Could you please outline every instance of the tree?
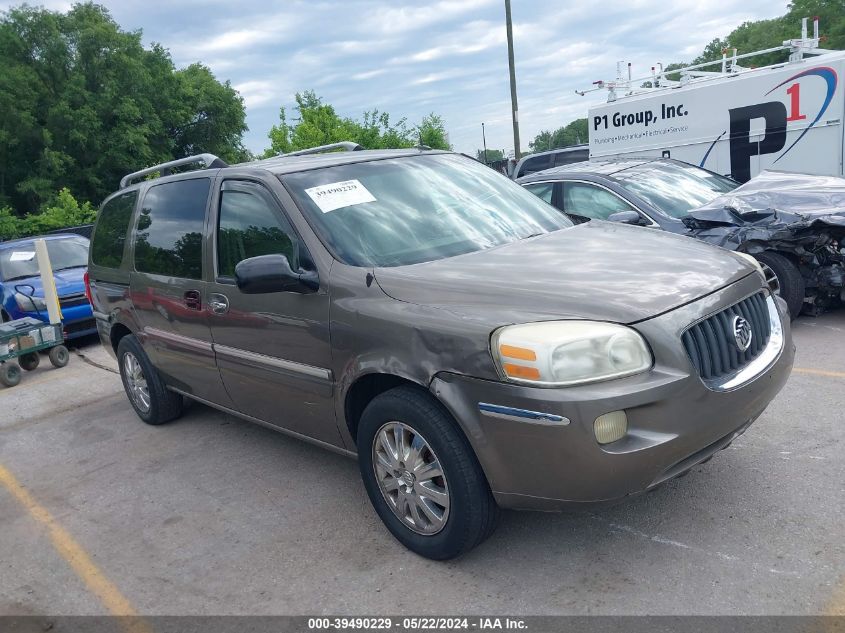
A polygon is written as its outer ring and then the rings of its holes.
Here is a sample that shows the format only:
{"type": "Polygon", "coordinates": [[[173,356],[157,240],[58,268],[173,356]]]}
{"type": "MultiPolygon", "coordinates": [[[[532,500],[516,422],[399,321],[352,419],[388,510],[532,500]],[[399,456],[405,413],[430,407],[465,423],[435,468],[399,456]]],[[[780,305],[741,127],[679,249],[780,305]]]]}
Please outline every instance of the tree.
{"type": "Polygon", "coordinates": [[[444,123],[440,117],[433,113],[423,118],[419,126],[409,128],[405,117],[392,124],[388,113],[376,110],[364,111],[362,121],[339,116],[332,105],[324,103],[312,90],[295,94],[297,118],[289,122],[286,108],[280,108],[280,121],[269,130],[270,147],[264,153],[265,157],[342,141],[352,141],[368,149],[403,148],[412,147],[420,143],[439,149],[448,149],[447,134],[444,123]]]}
{"type": "Polygon", "coordinates": [[[845,49],[845,0],[796,0],[789,5],[785,19],[791,33],[794,33],[802,17],[808,17],[819,16],[821,33],[825,40],[821,43],[822,47],[837,50],[845,49]]]}
{"type": "Polygon", "coordinates": [[[448,133],[446,132],[445,125],[441,117],[433,113],[431,113],[423,118],[417,129],[420,144],[434,149],[451,150],[451,146],[447,139],[448,133]]]}
{"type": "MultiPolygon", "coordinates": [[[[821,47],[831,49],[845,49],[845,0],[797,0],[789,4],[786,14],[777,18],[745,22],[740,25],[724,38],[715,38],[707,45],[701,54],[689,63],[673,63],[666,67],[667,72],[682,67],[721,59],[723,50],[727,50],[730,55],[735,47],[738,55],[780,46],[784,41],[794,38],[798,35],[802,18],[818,16],[820,20],[820,29],[823,40],[821,47]]],[[[777,51],[739,61],[742,66],[759,67],[783,62],[787,60],[789,55],[787,51],[777,51]]],[[[676,73],[668,75],[668,79],[677,80],[680,76],[676,73]]],[[[714,66],[703,70],[714,70],[714,66]]]]}
{"type": "MultiPolygon", "coordinates": [[[[486,162],[489,163],[505,159],[504,151],[500,149],[486,149],[486,162]]],[[[485,162],[485,149],[478,149],[476,152],[476,158],[481,162],[485,162]]]]}
{"type": "Polygon", "coordinates": [[[0,205],[12,206],[16,214],[35,213],[64,186],[78,199],[97,202],[115,189],[121,176],[142,167],[199,152],[212,152],[234,161],[245,154],[240,141],[246,126],[242,100],[227,82],[220,84],[206,68],[197,64],[177,72],[167,50],[157,45],[144,49],[140,31],[124,32],[103,7],[89,2],[75,5],[66,14],[23,5],[0,15],[0,157],[0,205]]]}
{"type": "Polygon", "coordinates": [[[270,156],[342,141],[352,141],[370,149],[386,147],[411,147],[410,133],[403,118],[395,125],[390,124],[389,115],[376,110],[364,112],[363,122],[340,117],[332,106],[323,102],[312,90],[295,94],[297,118],[292,126],[288,121],[286,109],[282,107],[280,111],[280,123],[271,127],[268,135],[272,145],[264,154],[270,156]]]}
{"type": "Polygon", "coordinates": [[[201,64],[194,64],[175,73],[178,83],[178,92],[182,95],[171,132],[175,149],[174,157],[184,157],[206,152],[214,154],[229,162],[241,162],[249,159],[249,154],[242,144],[242,135],[246,128],[243,100],[227,79],[223,84],[217,81],[209,69],[201,64]]]}
{"type": "Polygon", "coordinates": [[[546,130],[537,134],[533,140],[529,142],[529,147],[532,152],[538,152],[567,147],[588,142],[588,126],[586,117],[575,120],[553,132],[546,130]]]}
{"type": "Polygon", "coordinates": [[[21,217],[13,213],[12,209],[8,207],[0,208],[0,241],[44,233],[52,230],[91,223],[96,219],[96,209],[88,202],[79,203],[65,187],[49,200],[38,213],[29,213],[21,217]]]}

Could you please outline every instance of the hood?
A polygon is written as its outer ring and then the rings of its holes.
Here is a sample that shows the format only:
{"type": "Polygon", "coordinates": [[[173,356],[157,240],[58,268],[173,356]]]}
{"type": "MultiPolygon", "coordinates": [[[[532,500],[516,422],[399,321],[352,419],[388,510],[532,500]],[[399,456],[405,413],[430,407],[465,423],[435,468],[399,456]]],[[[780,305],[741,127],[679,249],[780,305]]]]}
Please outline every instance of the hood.
{"type": "MultiPolygon", "coordinates": [[[[83,277],[86,269],[85,267],[79,267],[54,272],[54,277],[56,286],[57,294],[60,298],[69,295],[83,293],[85,290],[83,277]]],[[[11,280],[3,283],[10,289],[14,291],[14,287],[18,285],[27,285],[31,286],[35,289],[34,296],[40,297],[44,296],[43,286],[40,275],[11,280]]]]}
{"type": "Polygon", "coordinates": [[[773,171],[765,171],[754,178],[730,192],[722,195],[703,207],[690,211],[688,215],[695,220],[702,222],[738,226],[763,222],[783,224],[804,223],[820,220],[834,225],[845,226],[845,179],[835,176],[824,176],[773,171]]]}
{"type": "Polygon", "coordinates": [[[683,220],[694,237],[730,249],[742,249],[753,253],[768,247],[795,253],[795,244],[809,248],[824,233],[838,234],[845,232],[845,179],[833,176],[821,176],[770,171],[765,171],[731,192],[715,199],[706,206],[693,210],[683,220]]]}
{"type": "Polygon", "coordinates": [[[552,233],[479,252],[415,265],[375,269],[375,277],[386,294],[401,301],[447,308],[475,318],[488,318],[503,323],[527,319],[582,318],[631,323],[660,314],[711,293],[754,272],[754,268],[739,257],[695,240],[645,228],[597,221],[592,221],[552,233]]]}

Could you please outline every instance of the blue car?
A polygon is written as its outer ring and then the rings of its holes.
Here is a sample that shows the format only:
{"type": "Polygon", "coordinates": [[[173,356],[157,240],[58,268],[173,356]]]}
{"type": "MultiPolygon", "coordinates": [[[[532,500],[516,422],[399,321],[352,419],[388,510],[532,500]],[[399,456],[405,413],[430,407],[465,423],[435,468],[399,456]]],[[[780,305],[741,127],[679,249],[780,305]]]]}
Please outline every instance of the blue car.
{"type": "MultiPolygon", "coordinates": [[[[46,242],[61,308],[65,338],[70,339],[97,332],[91,306],[85,294],[84,277],[87,267],[89,240],[77,235],[62,234],[42,237],[46,242]]],[[[3,322],[29,316],[45,321],[49,320],[32,237],[0,243],[0,316],[3,322]]]]}

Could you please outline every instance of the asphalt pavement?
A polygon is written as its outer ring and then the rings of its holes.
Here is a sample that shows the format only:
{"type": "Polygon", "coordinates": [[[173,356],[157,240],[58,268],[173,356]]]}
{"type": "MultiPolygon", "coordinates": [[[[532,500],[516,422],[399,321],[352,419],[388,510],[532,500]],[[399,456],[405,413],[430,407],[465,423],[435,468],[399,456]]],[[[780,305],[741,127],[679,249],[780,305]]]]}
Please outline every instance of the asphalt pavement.
{"type": "Polygon", "coordinates": [[[199,405],[193,405],[180,421],[156,428],[141,423],[128,404],[113,362],[96,341],[85,341],[65,369],[55,370],[46,361],[13,389],[0,389],[0,615],[133,613],[162,615],[257,614],[845,614],[845,310],[813,319],[802,317],[793,326],[799,356],[788,384],[760,419],[728,449],[684,477],[616,507],[564,514],[506,512],[494,537],[463,558],[442,564],[411,555],[390,536],[370,507],[354,461],[199,405]]]}

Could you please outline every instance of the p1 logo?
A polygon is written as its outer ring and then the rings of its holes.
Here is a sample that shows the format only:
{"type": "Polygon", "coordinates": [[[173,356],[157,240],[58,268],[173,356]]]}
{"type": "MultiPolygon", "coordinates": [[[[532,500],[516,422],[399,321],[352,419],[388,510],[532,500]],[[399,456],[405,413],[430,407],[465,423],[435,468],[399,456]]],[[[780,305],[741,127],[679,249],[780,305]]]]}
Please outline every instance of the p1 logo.
{"type": "MultiPolygon", "coordinates": [[[[777,158],[775,163],[785,156],[807,133],[820,119],[832,101],[838,82],[837,72],[831,67],[818,67],[803,71],[785,80],[770,90],[767,95],[787,84],[804,77],[818,76],[826,81],[826,94],[820,109],[811,123],[806,127],[795,141],[777,158]]],[[[786,91],[790,96],[791,110],[789,121],[806,119],[806,115],[800,114],[800,83],[794,83],[786,91]]]]}
{"type": "Polygon", "coordinates": [[[808,120],[808,116],[802,112],[800,95],[801,85],[798,81],[802,78],[816,76],[824,79],[826,86],[826,93],[820,108],[810,123],[802,130],[800,134],[774,161],[775,163],[787,155],[793,148],[821,118],[833,99],[838,83],[838,76],[833,68],[825,66],[808,69],[796,74],[781,82],[766,93],[768,95],[785,85],[790,84],[786,92],[789,99],[790,109],[781,101],[774,101],[736,108],[729,110],[730,124],[730,156],[732,176],[743,183],[751,178],[751,156],[777,153],[786,146],[786,127],[788,122],[808,120]],[[752,119],[765,119],[765,131],[761,141],[750,142],[750,127],[752,119]]]}
{"type": "Polygon", "coordinates": [[[731,173],[733,178],[741,182],[745,182],[751,178],[751,157],[760,154],[774,153],[783,148],[786,142],[786,129],[787,113],[785,104],[778,101],[773,101],[733,109],[729,109],[730,123],[730,149],[731,173]],[[763,138],[759,141],[751,142],[750,137],[751,120],[763,118],[765,122],[765,130],[763,138]]]}

